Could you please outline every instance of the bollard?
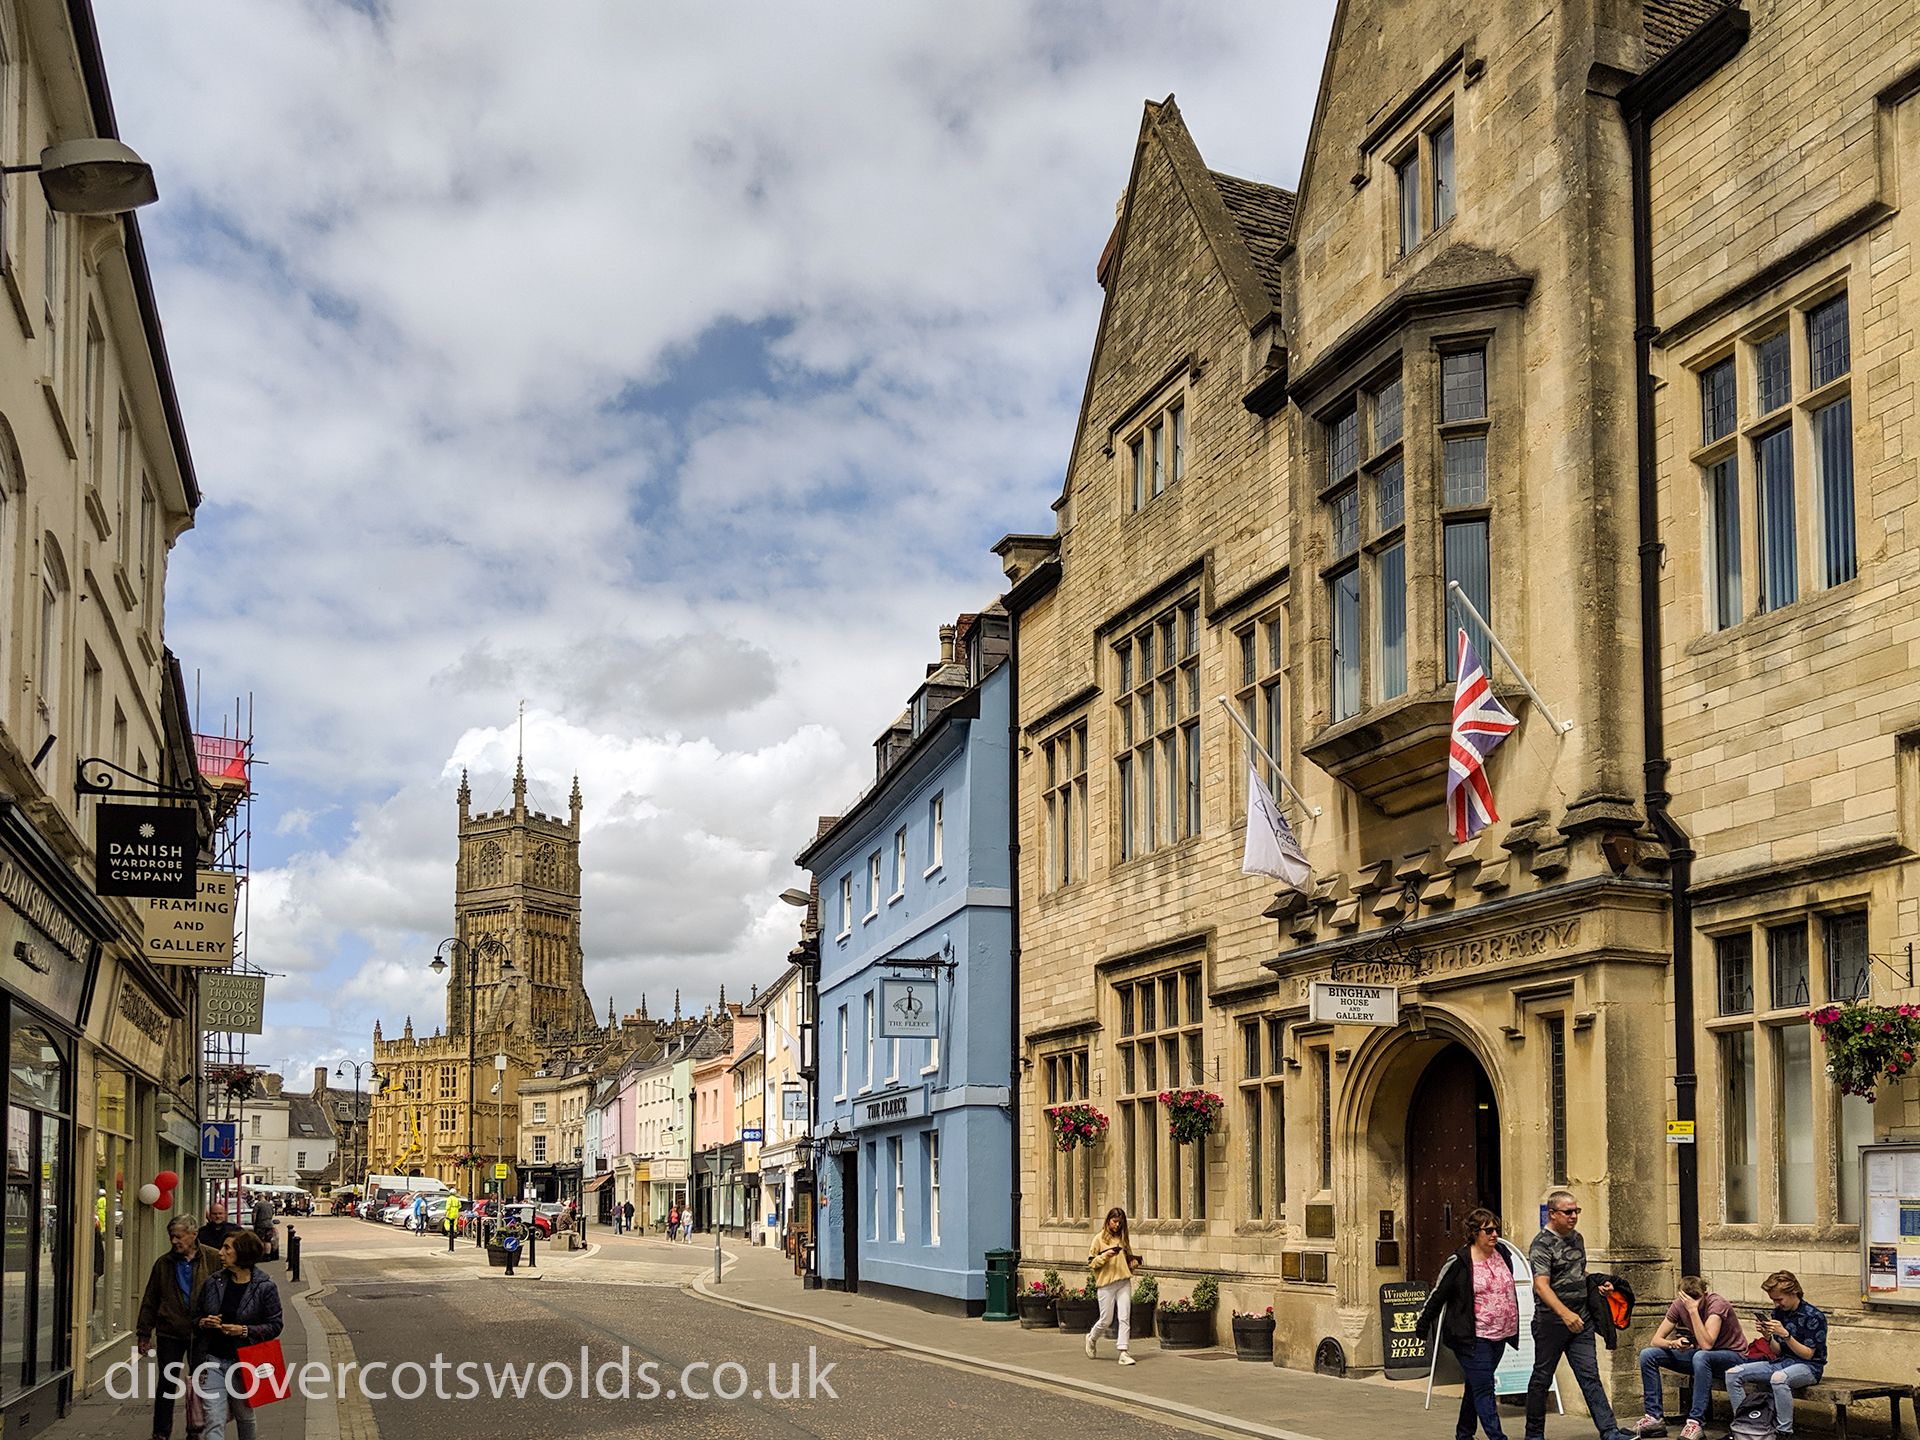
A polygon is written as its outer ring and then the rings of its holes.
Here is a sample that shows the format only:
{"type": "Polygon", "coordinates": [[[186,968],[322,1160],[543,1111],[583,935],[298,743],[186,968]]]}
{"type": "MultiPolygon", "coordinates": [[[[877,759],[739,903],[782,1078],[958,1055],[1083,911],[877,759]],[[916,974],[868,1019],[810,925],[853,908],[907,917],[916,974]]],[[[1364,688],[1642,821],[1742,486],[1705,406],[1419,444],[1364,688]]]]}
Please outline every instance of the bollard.
{"type": "Polygon", "coordinates": [[[290,1280],[296,1282],[300,1281],[300,1240],[296,1229],[290,1224],[287,1228],[286,1261],[290,1280]]]}
{"type": "Polygon", "coordinates": [[[526,1255],[526,1263],[529,1268],[537,1268],[537,1245],[539,1228],[534,1218],[530,1217],[525,1227],[526,1255]]]}

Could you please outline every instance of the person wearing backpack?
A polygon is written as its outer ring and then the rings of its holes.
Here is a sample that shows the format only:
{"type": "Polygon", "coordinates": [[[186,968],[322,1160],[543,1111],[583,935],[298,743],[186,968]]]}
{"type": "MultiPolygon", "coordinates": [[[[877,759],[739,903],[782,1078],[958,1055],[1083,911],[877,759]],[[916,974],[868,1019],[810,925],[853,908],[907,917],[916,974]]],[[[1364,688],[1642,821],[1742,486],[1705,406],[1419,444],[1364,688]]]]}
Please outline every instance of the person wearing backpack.
{"type": "Polygon", "coordinates": [[[1761,1287],[1774,1305],[1771,1314],[1755,1311],[1760,1336],[1773,1353],[1772,1358],[1736,1365],[1726,1372],[1727,1393],[1737,1421],[1740,1417],[1747,1386],[1768,1385],[1772,1392],[1774,1432],[1780,1436],[1794,1433],[1793,1393],[1819,1381],[1827,1361],[1827,1316],[1805,1299],[1800,1283],[1792,1272],[1781,1270],[1769,1275],[1761,1287]]]}

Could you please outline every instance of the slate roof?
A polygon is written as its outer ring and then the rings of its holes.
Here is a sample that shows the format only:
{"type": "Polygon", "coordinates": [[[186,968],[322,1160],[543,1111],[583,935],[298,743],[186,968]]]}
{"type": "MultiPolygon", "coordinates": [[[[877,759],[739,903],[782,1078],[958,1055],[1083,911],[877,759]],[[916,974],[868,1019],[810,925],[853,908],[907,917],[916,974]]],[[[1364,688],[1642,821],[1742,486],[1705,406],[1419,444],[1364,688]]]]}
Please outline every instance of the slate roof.
{"type": "Polygon", "coordinates": [[[1645,0],[1643,11],[1643,31],[1647,47],[1649,66],[1664,57],[1722,10],[1728,8],[1735,0],[1645,0]]]}
{"type": "Polygon", "coordinates": [[[1292,235],[1296,198],[1294,192],[1214,171],[1208,171],[1230,215],[1245,241],[1257,273],[1277,309],[1281,305],[1282,269],[1278,256],[1292,235]]]}

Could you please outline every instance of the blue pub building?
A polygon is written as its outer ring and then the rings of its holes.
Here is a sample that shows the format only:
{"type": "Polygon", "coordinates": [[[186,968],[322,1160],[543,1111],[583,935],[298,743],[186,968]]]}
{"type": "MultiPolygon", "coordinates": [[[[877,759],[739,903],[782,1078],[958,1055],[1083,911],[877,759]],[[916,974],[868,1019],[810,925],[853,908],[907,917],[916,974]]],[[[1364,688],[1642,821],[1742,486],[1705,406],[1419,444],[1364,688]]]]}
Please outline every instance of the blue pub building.
{"type": "Polygon", "coordinates": [[[821,917],[815,1153],[820,1156],[816,1266],[827,1287],[888,1295],[931,1309],[979,1315],[985,1306],[985,1251],[1013,1245],[1014,1140],[1011,1115],[1012,918],[1009,867],[1009,618],[997,607],[941,628],[941,655],[905,712],[876,742],[875,783],[796,859],[817,878],[821,917]]]}

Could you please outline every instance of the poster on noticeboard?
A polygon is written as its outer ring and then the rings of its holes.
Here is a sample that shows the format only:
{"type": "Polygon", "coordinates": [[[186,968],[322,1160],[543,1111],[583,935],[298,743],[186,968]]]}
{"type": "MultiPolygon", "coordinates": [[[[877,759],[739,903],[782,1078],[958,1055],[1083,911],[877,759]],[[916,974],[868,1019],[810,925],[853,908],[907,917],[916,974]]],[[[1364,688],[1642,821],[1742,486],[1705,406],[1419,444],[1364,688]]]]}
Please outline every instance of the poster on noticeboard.
{"type": "Polygon", "coordinates": [[[1867,1304],[1920,1307],[1920,1144],[1891,1144],[1860,1147],[1862,1214],[1861,1228],[1862,1294],[1867,1304]]]}

